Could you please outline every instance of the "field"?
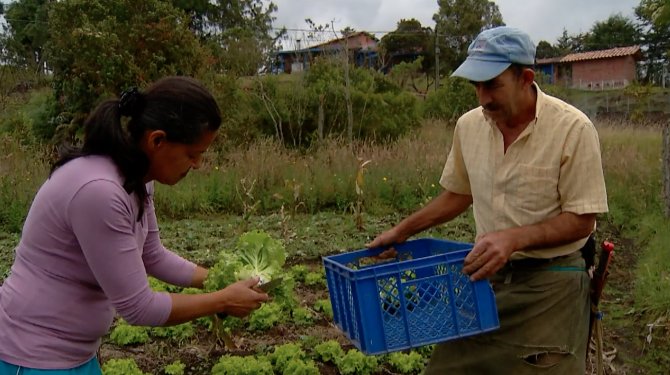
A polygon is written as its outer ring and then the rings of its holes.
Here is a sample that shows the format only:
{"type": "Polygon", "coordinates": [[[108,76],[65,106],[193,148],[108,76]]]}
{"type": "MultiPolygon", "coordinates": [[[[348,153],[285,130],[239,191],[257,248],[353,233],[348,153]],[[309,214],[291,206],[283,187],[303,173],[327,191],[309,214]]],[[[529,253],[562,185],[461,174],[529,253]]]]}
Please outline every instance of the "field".
{"type": "MultiPolygon", "coordinates": [[[[115,364],[119,373],[130,374],[116,359],[133,359],[143,372],[154,374],[209,374],[223,355],[270,357],[275,365],[279,360],[271,353],[283,344],[297,343],[305,353],[297,355],[318,369],[319,373],[381,374],[418,373],[429,354],[429,347],[407,356],[379,356],[373,363],[352,355],[346,360],[329,361],[317,344],[334,339],[346,353],[352,347],[333,325],[322,302],[328,298],[322,273],[321,256],[362,248],[374,236],[426,202],[439,191],[437,183],[450,141],[452,127],[446,123],[426,121],[418,132],[391,145],[360,144],[350,149],[334,141],[316,152],[305,154],[290,152],[270,141],[262,141],[243,148],[211,152],[204,168],[173,188],[159,186],[156,201],[162,237],[166,247],[206,267],[214,264],[220,252],[232,249],[239,235],[253,229],[261,229],[283,242],[289,255],[285,272],[296,279],[295,291],[301,315],[285,312],[274,325],[261,329],[251,328],[250,323],[233,334],[235,350],[226,349],[209,328],[209,319],[167,330],[142,329],[133,332],[122,325],[105,338],[99,356],[112,375],[111,364],[115,364]],[[356,194],[355,181],[358,172],[363,172],[362,192],[356,194]],[[364,160],[373,160],[362,170],[361,165],[364,160]]],[[[662,215],[660,158],[661,152],[660,127],[635,127],[622,123],[597,123],[601,138],[611,212],[599,218],[598,238],[615,242],[616,255],[603,301],[607,374],[664,374],[670,366],[670,338],[666,320],[670,297],[667,287],[670,257],[664,249],[669,240],[670,224],[662,215]]],[[[33,194],[46,176],[48,150],[38,146],[21,144],[14,135],[0,135],[3,150],[0,168],[0,282],[9,271],[23,218],[33,194]]],[[[466,241],[474,240],[472,217],[468,214],[455,221],[426,232],[421,235],[466,241]]]]}

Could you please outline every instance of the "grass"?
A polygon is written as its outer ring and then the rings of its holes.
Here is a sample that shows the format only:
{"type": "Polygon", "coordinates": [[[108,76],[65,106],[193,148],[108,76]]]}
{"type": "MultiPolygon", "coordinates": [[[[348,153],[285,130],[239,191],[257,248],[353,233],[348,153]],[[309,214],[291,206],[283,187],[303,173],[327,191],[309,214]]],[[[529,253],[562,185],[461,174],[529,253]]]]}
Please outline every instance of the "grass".
{"type": "Polygon", "coordinates": [[[223,155],[210,155],[210,160],[200,173],[193,173],[184,182],[173,187],[157,187],[157,205],[162,215],[174,218],[184,218],[194,212],[207,213],[223,211],[246,215],[274,212],[283,207],[290,212],[314,213],[325,209],[343,212],[350,211],[357,198],[354,186],[359,159],[373,161],[365,168],[365,208],[377,214],[399,211],[407,212],[436,194],[440,189],[436,182],[440,175],[451,133],[443,123],[431,122],[417,133],[390,145],[362,144],[352,149],[333,139],[307,155],[287,150],[275,142],[267,140],[233,150],[223,155]]]}
{"type": "Polygon", "coordinates": [[[0,147],[3,151],[0,157],[0,229],[13,233],[19,232],[31,201],[38,188],[44,180],[48,172],[48,165],[46,161],[47,152],[45,148],[28,144],[21,144],[16,137],[0,133],[0,147]]]}

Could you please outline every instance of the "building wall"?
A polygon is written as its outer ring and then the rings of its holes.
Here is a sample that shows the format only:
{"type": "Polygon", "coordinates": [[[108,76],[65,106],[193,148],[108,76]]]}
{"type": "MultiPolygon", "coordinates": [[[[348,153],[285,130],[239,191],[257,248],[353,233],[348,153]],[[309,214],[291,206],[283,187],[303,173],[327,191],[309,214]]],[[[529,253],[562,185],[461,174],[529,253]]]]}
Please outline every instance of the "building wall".
{"type": "MultiPolygon", "coordinates": [[[[376,50],[377,43],[372,39],[368,36],[364,34],[357,34],[357,35],[349,37],[346,42],[348,49],[359,49],[357,48],[366,49],[371,49],[376,50]]],[[[340,40],[330,42],[325,44],[325,48],[341,48],[345,45],[345,41],[340,39],[340,40]]]]}
{"type": "MultiPolygon", "coordinates": [[[[340,39],[297,51],[283,51],[277,54],[275,59],[272,65],[271,70],[274,74],[285,73],[289,74],[309,69],[309,65],[313,60],[317,56],[338,54],[344,49],[345,41],[340,39]]],[[[358,66],[375,67],[378,62],[377,47],[377,42],[366,34],[361,33],[350,36],[346,43],[349,53],[350,61],[358,66]]]]}
{"type": "Polygon", "coordinates": [[[572,86],[575,87],[593,89],[603,89],[619,87],[624,87],[636,79],[636,65],[633,56],[625,56],[613,58],[572,62],[572,86]]]}
{"type": "Polygon", "coordinates": [[[542,83],[554,84],[557,80],[557,77],[554,64],[544,64],[536,66],[536,81],[540,78],[544,81],[542,83]],[[542,77],[538,77],[541,73],[542,77]]]}

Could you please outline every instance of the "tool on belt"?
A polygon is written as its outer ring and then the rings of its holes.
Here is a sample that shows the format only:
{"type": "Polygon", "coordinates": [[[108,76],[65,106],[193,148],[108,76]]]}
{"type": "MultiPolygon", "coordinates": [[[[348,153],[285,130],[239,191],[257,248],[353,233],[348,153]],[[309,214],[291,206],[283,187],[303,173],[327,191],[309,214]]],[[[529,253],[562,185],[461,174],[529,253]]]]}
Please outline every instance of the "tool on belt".
{"type": "MultiPolygon", "coordinates": [[[[603,333],[602,320],[603,314],[598,308],[599,304],[606,281],[609,274],[608,268],[614,253],[614,244],[608,241],[602,241],[601,248],[598,258],[598,263],[594,266],[593,264],[587,265],[591,279],[590,288],[591,306],[589,330],[586,355],[588,360],[591,338],[594,337],[597,358],[596,363],[597,375],[603,375],[603,333]]],[[[595,254],[595,246],[593,248],[595,254]]]]}

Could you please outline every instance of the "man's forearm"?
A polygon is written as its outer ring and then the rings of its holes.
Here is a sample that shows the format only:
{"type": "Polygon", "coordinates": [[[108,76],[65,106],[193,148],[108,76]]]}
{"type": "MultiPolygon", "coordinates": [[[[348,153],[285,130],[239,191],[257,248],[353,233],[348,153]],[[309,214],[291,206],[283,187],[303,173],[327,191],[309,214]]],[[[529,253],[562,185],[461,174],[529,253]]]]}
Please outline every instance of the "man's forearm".
{"type": "Polygon", "coordinates": [[[466,210],[472,203],[472,196],[468,195],[458,194],[448,191],[444,191],[431,201],[424,207],[400,222],[396,228],[401,233],[403,238],[408,238],[415,234],[439,224],[441,224],[451,220],[466,210]]]}
{"type": "Polygon", "coordinates": [[[509,229],[516,241],[513,251],[541,248],[549,248],[573,242],[588,236],[593,230],[595,223],[596,214],[589,214],[579,215],[569,212],[564,212],[555,217],[548,219],[536,224],[509,229]]]}
{"type": "Polygon", "coordinates": [[[467,256],[464,262],[463,272],[470,274],[473,281],[489,277],[499,270],[508,260],[515,251],[539,248],[549,248],[569,243],[587,237],[594,228],[596,214],[577,215],[569,212],[564,212],[553,218],[535,224],[486,233],[478,238],[472,250],[467,256]]]}

